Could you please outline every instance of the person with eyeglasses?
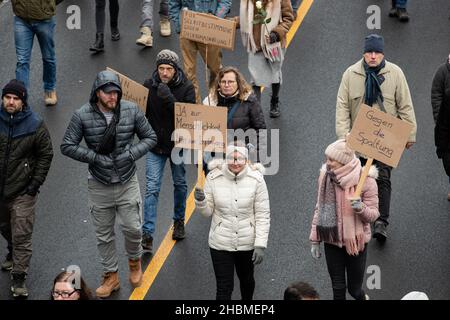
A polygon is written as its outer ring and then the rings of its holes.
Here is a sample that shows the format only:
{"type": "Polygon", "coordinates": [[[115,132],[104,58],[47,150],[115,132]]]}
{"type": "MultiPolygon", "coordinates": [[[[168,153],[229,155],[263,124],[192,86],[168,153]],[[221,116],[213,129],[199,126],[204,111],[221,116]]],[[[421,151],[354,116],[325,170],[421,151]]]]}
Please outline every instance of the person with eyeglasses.
{"type": "MultiPolygon", "coordinates": [[[[259,135],[261,131],[266,129],[266,125],[264,115],[260,103],[252,89],[239,70],[236,67],[228,66],[220,69],[209,95],[203,101],[203,105],[226,107],[228,111],[227,124],[228,131],[233,130],[242,129],[246,135],[246,144],[251,143],[256,148],[257,154],[262,144],[259,139],[259,135]]],[[[259,161],[258,157],[249,157],[253,161],[259,161]]],[[[204,158],[207,160],[211,157],[206,154],[204,158]]],[[[206,174],[209,171],[204,164],[206,174]]],[[[234,135],[228,134],[229,137],[234,135]]]]}
{"type": "Polygon", "coordinates": [[[226,160],[215,159],[209,163],[211,171],[206,178],[205,189],[195,188],[195,200],[196,210],[206,217],[212,217],[208,240],[216,281],[216,300],[231,300],[234,284],[234,275],[235,269],[239,279],[242,300],[252,300],[255,287],[254,266],[262,262],[269,235],[270,225],[270,211],[269,196],[264,177],[264,167],[260,164],[251,164],[248,160],[248,151],[243,142],[238,141],[226,148],[226,160]]]}
{"type": "Polygon", "coordinates": [[[51,291],[50,300],[94,300],[90,289],[86,284],[83,278],[76,279],[76,274],[71,272],[63,271],[56,276],[53,282],[53,287],[51,291]],[[78,282],[80,288],[76,288],[78,282]]]}

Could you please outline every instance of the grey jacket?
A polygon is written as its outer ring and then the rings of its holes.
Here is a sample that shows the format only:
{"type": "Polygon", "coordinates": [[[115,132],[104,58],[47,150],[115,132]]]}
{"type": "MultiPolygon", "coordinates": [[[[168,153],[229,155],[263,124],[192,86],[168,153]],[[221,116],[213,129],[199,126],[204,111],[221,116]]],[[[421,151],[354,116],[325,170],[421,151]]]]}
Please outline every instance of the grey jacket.
{"type": "Polygon", "coordinates": [[[107,120],[96,104],[97,100],[96,93],[97,89],[108,83],[113,83],[120,87],[120,83],[116,74],[108,71],[103,71],[98,74],[92,89],[90,101],[75,112],[65,133],[61,147],[61,152],[65,155],[79,161],[89,163],[89,173],[100,182],[107,185],[111,183],[111,179],[114,173],[118,174],[121,184],[126,183],[134,174],[136,170],[135,161],[143,156],[156,145],[157,137],[142,111],[138,108],[136,104],[125,100],[121,101],[121,92],[115,114],[119,117],[116,127],[116,134],[114,151],[107,155],[100,154],[95,151],[100,142],[107,127],[107,120]],[[140,140],[137,144],[133,143],[135,133],[140,140]],[[87,147],[79,145],[84,137],[87,147]]]}

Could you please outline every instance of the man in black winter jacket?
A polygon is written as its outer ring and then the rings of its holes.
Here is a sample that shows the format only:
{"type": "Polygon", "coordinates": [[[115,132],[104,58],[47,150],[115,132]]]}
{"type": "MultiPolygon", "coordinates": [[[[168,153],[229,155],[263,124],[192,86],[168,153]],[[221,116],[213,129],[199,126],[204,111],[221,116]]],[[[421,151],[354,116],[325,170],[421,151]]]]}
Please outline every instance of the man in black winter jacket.
{"type": "Polygon", "coordinates": [[[168,50],[162,50],[157,56],[157,68],[154,72],[152,78],[145,81],[144,85],[149,89],[149,96],[147,102],[146,116],[158,136],[158,144],[147,154],[146,177],[146,189],[144,206],[143,247],[145,251],[151,252],[155,227],[158,200],[165,163],[169,158],[174,186],[174,230],[172,236],[173,240],[180,240],[185,237],[184,224],[187,190],[184,164],[175,164],[170,157],[175,144],[172,140],[172,134],[174,130],[174,102],[195,103],[196,99],[194,86],[186,77],[179,65],[179,57],[175,52],[168,50]]]}
{"type": "MultiPolygon", "coordinates": [[[[438,158],[442,159],[445,171],[450,180],[450,54],[446,62],[438,68],[433,80],[431,94],[431,101],[433,112],[433,116],[435,123],[435,139],[436,151],[438,158]]],[[[448,193],[447,199],[450,201],[450,193],[448,193]]]]}
{"type": "Polygon", "coordinates": [[[49,132],[43,121],[27,104],[27,90],[22,81],[12,80],[2,90],[2,103],[0,111],[0,232],[7,242],[9,252],[5,261],[1,266],[2,270],[11,272],[12,283],[11,288],[12,293],[15,298],[23,298],[28,296],[28,291],[25,282],[32,254],[32,236],[37,198],[40,187],[45,180],[50,167],[53,156],[52,144],[49,132]]]}
{"type": "Polygon", "coordinates": [[[135,103],[121,100],[122,90],[118,77],[115,73],[108,71],[103,71],[98,74],[93,86],[89,102],[75,112],[65,134],[61,147],[62,153],[76,160],[89,163],[88,191],[90,211],[96,234],[98,250],[102,259],[103,269],[103,282],[96,292],[97,297],[105,298],[120,287],[118,272],[118,259],[116,254],[114,230],[116,214],[119,219],[125,239],[125,246],[129,261],[130,282],[133,287],[139,287],[142,281],[141,258],[142,253],[141,238],[141,226],[142,222],[141,205],[141,198],[135,162],[155,146],[157,137],[142,112],[135,103]],[[140,140],[137,144],[133,144],[135,133],[140,140]],[[87,147],[79,145],[84,137],[87,147]]]}

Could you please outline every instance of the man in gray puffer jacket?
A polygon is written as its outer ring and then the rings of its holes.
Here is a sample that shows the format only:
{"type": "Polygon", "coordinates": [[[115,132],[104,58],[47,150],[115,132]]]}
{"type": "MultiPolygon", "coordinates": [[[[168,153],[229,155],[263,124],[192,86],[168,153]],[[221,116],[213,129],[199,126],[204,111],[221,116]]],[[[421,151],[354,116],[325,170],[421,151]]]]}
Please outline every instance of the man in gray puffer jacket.
{"type": "Polygon", "coordinates": [[[141,205],[142,201],[136,171],[135,161],[143,156],[156,145],[157,137],[144,114],[135,103],[123,100],[121,102],[122,89],[117,75],[109,71],[103,71],[98,74],[93,86],[89,102],[76,111],[71,120],[62,142],[61,149],[63,154],[76,160],[89,164],[88,190],[89,206],[96,234],[98,250],[102,259],[104,273],[102,284],[96,291],[97,296],[103,298],[109,297],[112,292],[119,289],[118,260],[115,247],[114,228],[115,218],[117,214],[125,237],[125,246],[129,260],[130,280],[133,287],[139,287],[142,281],[141,259],[142,251],[141,240],[142,214],[141,205]],[[140,140],[137,144],[132,144],[135,133],[140,140]],[[84,137],[87,147],[79,145],[84,137]]]}

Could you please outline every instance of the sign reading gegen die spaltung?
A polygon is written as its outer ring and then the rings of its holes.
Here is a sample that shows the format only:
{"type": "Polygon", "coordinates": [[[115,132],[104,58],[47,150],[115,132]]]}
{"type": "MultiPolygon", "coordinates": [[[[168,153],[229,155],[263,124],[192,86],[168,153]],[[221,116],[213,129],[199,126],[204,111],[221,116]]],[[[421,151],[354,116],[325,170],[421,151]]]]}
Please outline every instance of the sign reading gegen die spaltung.
{"type": "Polygon", "coordinates": [[[234,50],[236,27],[236,22],[231,20],[219,18],[210,14],[200,13],[188,10],[183,10],[182,18],[181,31],[180,37],[194,41],[227,49],[234,50]]]}
{"type": "Polygon", "coordinates": [[[395,167],[397,166],[405,147],[413,127],[411,124],[394,117],[391,115],[363,104],[360,109],[356,118],[349,136],[347,138],[347,144],[354,150],[370,158],[373,158],[390,166],[395,167]]]}

